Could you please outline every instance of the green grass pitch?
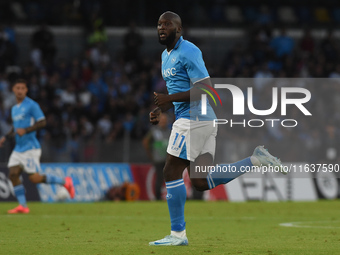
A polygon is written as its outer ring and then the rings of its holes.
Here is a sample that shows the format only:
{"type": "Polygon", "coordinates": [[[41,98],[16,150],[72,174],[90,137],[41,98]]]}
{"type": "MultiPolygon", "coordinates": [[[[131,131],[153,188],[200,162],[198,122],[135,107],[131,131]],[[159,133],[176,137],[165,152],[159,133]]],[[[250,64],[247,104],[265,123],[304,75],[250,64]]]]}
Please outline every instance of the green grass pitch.
{"type": "Polygon", "coordinates": [[[340,254],[340,201],[298,202],[256,202],[240,203],[218,202],[188,201],[186,205],[186,217],[189,246],[185,247],[149,247],[147,242],[162,238],[169,233],[169,220],[166,202],[133,202],[63,203],[52,204],[40,203],[28,203],[32,213],[26,215],[7,215],[6,211],[14,207],[16,203],[0,203],[0,254],[73,254],[212,254],[287,254],[291,255],[296,254],[340,254]],[[284,223],[289,226],[280,226],[284,223]]]}

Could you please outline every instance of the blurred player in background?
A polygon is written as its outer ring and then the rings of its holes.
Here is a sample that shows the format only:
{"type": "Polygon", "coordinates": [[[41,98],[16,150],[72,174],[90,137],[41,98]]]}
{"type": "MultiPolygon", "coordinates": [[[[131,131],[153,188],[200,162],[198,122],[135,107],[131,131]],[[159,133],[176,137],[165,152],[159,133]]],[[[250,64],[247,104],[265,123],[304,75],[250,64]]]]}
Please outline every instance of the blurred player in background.
{"type": "Polygon", "coordinates": [[[25,189],[20,179],[20,176],[23,170],[29,175],[29,180],[33,183],[43,183],[63,185],[69,193],[71,198],[74,198],[75,191],[71,177],[62,178],[48,174],[44,175],[40,175],[38,172],[40,168],[41,147],[36,136],[36,131],[42,128],[46,125],[45,117],[38,103],[26,96],[28,89],[26,81],[22,79],[18,79],[14,84],[12,89],[16,98],[17,104],[12,107],[11,114],[13,125],[11,131],[0,139],[0,145],[1,147],[8,138],[15,137],[16,146],[10,156],[8,164],[9,170],[9,178],[13,185],[15,195],[20,205],[13,209],[8,211],[9,214],[24,213],[30,213],[26,203],[25,189]]]}
{"type": "MultiPolygon", "coordinates": [[[[158,107],[150,113],[150,122],[157,125],[160,120],[161,112],[166,111],[174,106],[175,110],[176,120],[173,125],[167,149],[167,157],[165,166],[163,171],[167,190],[167,200],[171,224],[171,234],[162,239],[149,243],[149,245],[169,246],[174,245],[188,245],[184,216],[184,207],[186,200],[186,190],[182,176],[184,169],[190,166],[212,166],[215,153],[217,127],[213,126],[212,120],[217,118],[211,106],[207,103],[207,114],[201,114],[201,90],[196,87],[202,84],[211,84],[209,75],[204,63],[201,51],[192,43],[183,39],[181,18],[173,12],[165,12],[160,17],[157,24],[159,42],[167,47],[162,54],[162,74],[168,89],[169,95],[155,93],[155,103],[158,107]]],[[[245,167],[267,165],[276,166],[281,169],[281,162],[261,146],[256,147],[252,156],[229,165],[238,170],[236,174],[231,175],[226,172],[210,172],[207,176],[195,178],[190,175],[193,186],[200,191],[211,189],[218,185],[227,183],[241,175],[240,168],[245,167]]]]}
{"type": "Polygon", "coordinates": [[[157,126],[153,126],[143,139],[143,145],[149,157],[152,161],[154,165],[156,173],[155,190],[155,195],[157,200],[161,200],[161,194],[162,188],[164,184],[163,169],[165,164],[166,156],[166,149],[168,144],[168,140],[170,135],[170,129],[168,126],[168,118],[166,113],[162,113],[159,118],[159,122],[157,126]]]}

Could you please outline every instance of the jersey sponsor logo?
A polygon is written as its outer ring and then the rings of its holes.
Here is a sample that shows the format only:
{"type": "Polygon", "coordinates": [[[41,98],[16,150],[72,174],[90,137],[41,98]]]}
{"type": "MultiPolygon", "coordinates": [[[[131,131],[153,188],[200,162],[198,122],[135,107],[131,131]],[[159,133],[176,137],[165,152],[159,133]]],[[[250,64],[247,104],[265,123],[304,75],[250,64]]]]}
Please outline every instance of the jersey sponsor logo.
{"type": "Polygon", "coordinates": [[[172,67],[174,68],[168,68],[162,71],[164,72],[162,73],[164,78],[171,76],[175,76],[176,74],[176,68],[172,67]]]}
{"type": "Polygon", "coordinates": [[[13,116],[13,121],[15,121],[24,120],[25,114],[23,113],[21,114],[19,114],[15,116],[13,116]]]}

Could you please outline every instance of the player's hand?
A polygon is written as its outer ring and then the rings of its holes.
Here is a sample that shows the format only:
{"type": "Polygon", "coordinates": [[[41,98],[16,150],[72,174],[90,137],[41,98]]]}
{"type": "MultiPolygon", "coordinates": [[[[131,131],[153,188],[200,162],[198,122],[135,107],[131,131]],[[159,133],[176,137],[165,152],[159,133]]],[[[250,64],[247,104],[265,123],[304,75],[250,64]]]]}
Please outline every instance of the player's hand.
{"type": "Polygon", "coordinates": [[[26,134],[26,130],[23,128],[18,128],[17,127],[16,132],[19,136],[24,136],[22,135],[26,134]]]}
{"type": "Polygon", "coordinates": [[[4,136],[0,138],[0,146],[1,148],[6,140],[6,137],[4,136]]]}
{"type": "Polygon", "coordinates": [[[159,118],[161,111],[162,110],[158,107],[156,108],[152,111],[149,114],[149,119],[151,124],[153,125],[157,125],[159,122],[159,118]]]}
{"type": "Polygon", "coordinates": [[[163,113],[171,107],[172,104],[170,100],[169,102],[169,95],[158,93],[154,92],[154,101],[155,105],[156,105],[160,108],[163,113]],[[170,107],[169,106],[170,104],[170,107]]]}

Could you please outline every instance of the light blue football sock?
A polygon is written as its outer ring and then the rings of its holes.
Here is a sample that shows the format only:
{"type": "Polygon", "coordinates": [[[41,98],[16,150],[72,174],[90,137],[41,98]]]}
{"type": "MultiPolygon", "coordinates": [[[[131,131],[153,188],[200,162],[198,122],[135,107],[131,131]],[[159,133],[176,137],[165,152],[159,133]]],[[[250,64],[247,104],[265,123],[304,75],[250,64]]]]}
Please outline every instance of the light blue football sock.
{"type": "Polygon", "coordinates": [[[49,184],[57,184],[64,185],[65,183],[64,178],[62,178],[52,175],[48,174],[44,175],[46,176],[46,183],[49,184]]]}
{"type": "Polygon", "coordinates": [[[27,207],[25,192],[25,188],[24,188],[23,184],[19,184],[19,185],[13,187],[14,191],[14,193],[20,205],[25,206],[23,207],[27,207]]]}
{"type": "Polygon", "coordinates": [[[171,223],[171,230],[174,231],[181,231],[185,230],[185,226],[186,224],[184,220],[184,207],[186,200],[186,187],[185,187],[183,179],[173,181],[167,182],[166,183],[167,194],[166,198],[167,200],[171,223]]]}
{"type": "Polygon", "coordinates": [[[246,173],[247,168],[247,166],[249,170],[249,167],[253,166],[252,161],[251,163],[250,157],[249,157],[240,161],[230,164],[222,164],[218,166],[220,167],[215,167],[215,171],[210,171],[207,176],[207,180],[209,188],[210,189],[212,189],[221,184],[225,184],[233,180],[243,174],[246,173]]]}

